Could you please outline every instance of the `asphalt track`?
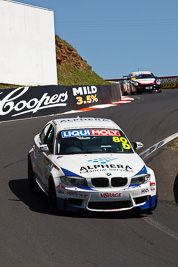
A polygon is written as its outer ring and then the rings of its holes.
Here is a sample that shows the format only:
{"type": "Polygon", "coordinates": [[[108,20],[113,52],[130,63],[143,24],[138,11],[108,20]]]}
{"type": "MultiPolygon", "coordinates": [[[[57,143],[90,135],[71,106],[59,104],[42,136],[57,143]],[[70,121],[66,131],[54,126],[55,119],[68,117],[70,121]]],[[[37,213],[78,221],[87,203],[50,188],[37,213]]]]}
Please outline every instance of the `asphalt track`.
{"type": "MultiPolygon", "coordinates": [[[[27,154],[33,143],[33,138],[52,117],[9,122],[0,124],[0,145],[1,149],[0,160],[0,178],[1,182],[0,193],[0,266],[34,267],[72,266],[178,266],[178,176],[178,151],[171,151],[161,148],[145,159],[147,165],[154,169],[157,177],[159,196],[158,208],[151,214],[139,215],[133,212],[105,213],[94,213],[72,214],[53,215],[48,208],[46,198],[40,191],[29,189],[27,179],[27,154]]],[[[167,90],[160,94],[150,94],[134,96],[135,101],[131,103],[104,109],[95,110],[78,114],[84,116],[93,116],[110,118],[120,125],[126,133],[131,141],[140,141],[144,143],[144,148],[140,152],[146,149],[178,131],[178,90],[167,90]]],[[[69,117],[69,115],[62,115],[62,117],[69,117]]],[[[73,113],[72,117],[77,116],[73,113]]]]}

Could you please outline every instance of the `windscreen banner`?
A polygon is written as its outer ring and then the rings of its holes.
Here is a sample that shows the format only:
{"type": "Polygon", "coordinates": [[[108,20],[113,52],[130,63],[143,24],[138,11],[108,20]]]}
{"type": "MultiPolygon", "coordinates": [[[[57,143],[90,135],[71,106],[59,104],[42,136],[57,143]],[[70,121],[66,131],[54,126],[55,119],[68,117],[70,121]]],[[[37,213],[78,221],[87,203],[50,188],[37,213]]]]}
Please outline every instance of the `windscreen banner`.
{"type": "Polygon", "coordinates": [[[120,101],[121,99],[121,94],[120,85],[95,85],[73,86],[55,86],[25,87],[20,87],[13,89],[0,89],[0,121],[14,120],[18,119],[34,117],[51,115],[64,113],[68,111],[81,109],[97,105],[110,103],[120,101]]]}

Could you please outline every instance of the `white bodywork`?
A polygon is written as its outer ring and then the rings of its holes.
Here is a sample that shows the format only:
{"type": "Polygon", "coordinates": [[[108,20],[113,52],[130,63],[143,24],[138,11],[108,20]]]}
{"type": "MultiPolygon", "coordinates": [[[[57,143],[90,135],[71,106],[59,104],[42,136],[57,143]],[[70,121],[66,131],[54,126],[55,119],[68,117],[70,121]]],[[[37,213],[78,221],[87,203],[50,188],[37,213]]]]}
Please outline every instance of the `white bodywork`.
{"type": "MultiPolygon", "coordinates": [[[[142,209],[154,209],[156,202],[156,182],[154,172],[146,166],[142,159],[134,151],[130,142],[124,137],[120,137],[120,132],[117,136],[117,131],[122,131],[119,126],[110,120],[99,118],[73,118],[69,119],[61,119],[52,121],[47,124],[54,128],[54,148],[52,152],[41,148],[45,145],[42,141],[39,134],[35,136],[34,142],[34,146],[29,154],[36,180],[39,186],[48,194],[49,178],[53,179],[56,190],[56,197],[58,201],[58,209],[63,210],[76,211],[80,209],[86,209],[94,211],[112,211],[127,210],[138,207],[142,209]],[[95,131],[94,134],[101,135],[108,135],[116,142],[125,142],[121,145],[126,148],[124,153],[103,153],[98,152],[94,153],[87,153],[59,154],[56,152],[58,148],[58,133],[62,132],[62,138],[67,138],[66,136],[80,137],[80,139],[88,134],[89,128],[91,132],[95,131]],[[85,181],[85,184],[70,185],[65,183],[69,179],[85,181]],[[132,182],[140,179],[146,181],[142,183],[132,182]],[[129,153],[126,152],[129,148],[129,153]]],[[[106,150],[110,147],[108,145],[101,147],[106,150]]]]}
{"type": "MultiPolygon", "coordinates": [[[[134,81],[136,81],[143,85],[149,84],[147,85],[154,84],[155,80],[155,78],[146,78],[140,79],[141,78],[137,79],[134,79],[134,81]]],[[[149,71],[139,71],[137,72],[132,72],[131,76],[148,75],[150,75],[153,74],[149,71]]]]}

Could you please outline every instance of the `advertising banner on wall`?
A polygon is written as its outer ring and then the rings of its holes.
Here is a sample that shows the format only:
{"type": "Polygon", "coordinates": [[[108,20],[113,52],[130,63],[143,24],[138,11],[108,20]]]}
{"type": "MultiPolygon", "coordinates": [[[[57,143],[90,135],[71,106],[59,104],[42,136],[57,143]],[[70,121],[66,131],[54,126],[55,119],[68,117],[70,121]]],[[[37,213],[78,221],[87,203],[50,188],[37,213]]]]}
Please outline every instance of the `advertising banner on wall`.
{"type": "MultiPolygon", "coordinates": [[[[161,81],[162,89],[174,89],[178,88],[178,76],[167,76],[165,77],[158,77],[161,81]]],[[[108,79],[105,81],[107,81],[118,83],[119,81],[120,85],[125,79],[126,78],[121,78],[119,79],[108,79]]]]}
{"type": "Polygon", "coordinates": [[[20,87],[13,89],[4,89],[0,90],[0,121],[12,120],[26,118],[42,116],[63,113],[71,110],[75,110],[100,104],[110,103],[121,100],[121,93],[119,85],[99,85],[77,86],[58,86],[52,85],[54,86],[28,87],[20,87]]]}
{"type": "Polygon", "coordinates": [[[161,80],[162,85],[162,89],[173,89],[178,88],[178,76],[171,76],[173,77],[169,76],[171,77],[162,77],[160,78],[161,80]]]}

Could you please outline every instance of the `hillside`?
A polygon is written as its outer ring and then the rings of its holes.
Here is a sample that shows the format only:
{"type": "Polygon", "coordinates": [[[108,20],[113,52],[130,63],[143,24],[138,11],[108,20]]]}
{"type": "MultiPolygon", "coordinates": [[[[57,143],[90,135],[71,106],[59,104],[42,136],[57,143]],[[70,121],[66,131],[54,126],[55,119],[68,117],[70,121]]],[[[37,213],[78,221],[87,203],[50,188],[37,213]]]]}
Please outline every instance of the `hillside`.
{"type": "MultiPolygon", "coordinates": [[[[86,85],[93,84],[97,85],[104,84],[109,84],[109,83],[105,81],[100,77],[93,71],[91,66],[87,64],[87,61],[83,59],[73,47],[65,41],[60,38],[56,35],[55,39],[56,43],[56,54],[57,66],[58,84],[61,85],[86,85]]],[[[11,88],[18,87],[18,85],[0,84],[0,89],[7,88],[11,88]]]]}
{"type": "Polygon", "coordinates": [[[100,84],[109,84],[105,81],[100,77],[93,71],[91,66],[87,64],[87,61],[82,58],[74,48],[65,41],[60,38],[56,35],[56,52],[57,64],[58,80],[58,84],[63,85],[78,85],[95,84],[99,85],[100,84]]]}

